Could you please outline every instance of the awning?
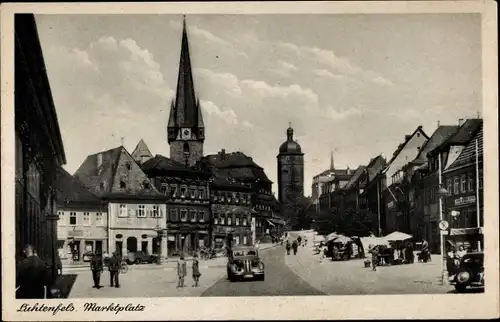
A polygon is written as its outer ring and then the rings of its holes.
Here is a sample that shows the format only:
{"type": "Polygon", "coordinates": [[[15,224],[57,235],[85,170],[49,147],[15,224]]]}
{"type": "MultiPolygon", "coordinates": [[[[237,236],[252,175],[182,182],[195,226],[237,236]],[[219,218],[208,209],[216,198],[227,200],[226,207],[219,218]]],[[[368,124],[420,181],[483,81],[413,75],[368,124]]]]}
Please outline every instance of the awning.
{"type": "Polygon", "coordinates": [[[268,219],[265,220],[272,226],[275,226],[275,224],[273,223],[268,219]]]}

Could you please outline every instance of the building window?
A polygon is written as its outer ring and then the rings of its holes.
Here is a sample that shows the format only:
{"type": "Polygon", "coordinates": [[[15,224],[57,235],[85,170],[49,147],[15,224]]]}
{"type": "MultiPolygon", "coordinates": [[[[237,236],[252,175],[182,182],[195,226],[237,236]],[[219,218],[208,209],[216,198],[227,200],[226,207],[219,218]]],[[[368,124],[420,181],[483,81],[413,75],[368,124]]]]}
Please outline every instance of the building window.
{"type": "Polygon", "coordinates": [[[470,192],[474,190],[474,183],[475,179],[472,174],[473,173],[468,173],[467,177],[468,181],[468,191],[470,191],[470,192]]]}
{"type": "Polygon", "coordinates": [[[85,226],[89,226],[91,222],[90,221],[90,213],[88,212],[84,212],[83,215],[83,225],[85,226]]]}
{"type": "Polygon", "coordinates": [[[191,221],[194,222],[197,220],[197,211],[195,210],[191,210],[191,221]]]}
{"type": "Polygon", "coordinates": [[[77,225],[77,219],[76,212],[70,212],[70,220],[69,224],[73,226],[77,225]]]}
{"type": "Polygon", "coordinates": [[[205,199],[205,189],[204,187],[200,187],[199,190],[198,198],[201,199],[205,199]]]}
{"type": "Polygon", "coordinates": [[[220,225],[225,225],[225,218],[226,217],[222,216],[220,218],[220,225]]]}
{"type": "Polygon", "coordinates": [[[235,245],[239,245],[240,243],[240,236],[235,236],[235,245]]]}
{"type": "Polygon", "coordinates": [[[196,197],[196,189],[194,188],[190,188],[190,198],[195,199],[196,197]]]}
{"type": "Polygon", "coordinates": [[[447,184],[446,189],[449,190],[447,191],[451,193],[453,192],[452,179],[447,179],[447,184]]]}
{"type": "Polygon", "coordinates": [[[186,197],[187,190],[187,187],[183,186],[181,188],[181,196],[179,197],[184,198],[186,197]]]}
{"type": "Polygon", "coordinates": [[[170,197],[173,198],[177,197],[177,185],[170,185],[170,197]]]}
{"type": "Polygon", "coordinates": [[[215,216],[214,217],[214,224],[217,225],[218,225],[219,221],[219,219],[217,215],[215,216]]]}
{"type": "Polygon", "coordinates": [[[459,179],[459,177],[454,177],[454,194],[459,194],[460,177],[459,179]]]}
{"type": "Polygon", "coordinates": [[[136,211],[136,216],[139,217],[146,217],[145,206],[143,205],[139,205],[137,210],[136,211]]]}
{"type": "Polygon", "coordinates": [[[227,225],[230,226],[232,225],[232,218],[233,217],[229,216],[227,218],[227,225]]]}
{"type": "Polygon", "coordinates": [[[467,191],[467,179],[465,174],[464,173],[461,177],[461,192],[464,193],[467,191]]]}
{"type": "Polygon", "coordinates": [[[163,195],[167,195],[168,189],[168,185],[165,183],[161,183],[160,188],[161,191],[160,191],[163,195]]]}
{"type": "Polygon", "coordinates": [[[180,212],[181,221],[187,221],[188,211],[186,209],[182,209],[180,212]]]}
{"type": "Polygon", "coordinates": [[[126,164],[126,168],[127,170],[131,170],[131,165],[128,161],[126,164]]]}
{"type": "Polygon", "coordinates": [[[246,245],[247,243],[247,237],[245,236],[243,236],[243,244],[246,245]]]}
{"type": "Polygon", "coordinates": [[[232,193],[228,193],[227,196],[227,200],[230,204],[231,203],[233,202],[233,198],[232,193]]]}
{"type": "Polygon", "coordinates": [[[97,226],[101,226],[104,225],[104,218],[102,213],[98,212],[97,214],[96,212],[96,224],[97,226]]]}
{"type": "Polygon", "coordinates": [[[235,225],[238,226],[240,225],[240,219],[241,218],[237,217],[235,219],[235,225]]]}
{"type": "Polygon", "coordinates": [[[121,189],[125,189],[126,188],[126,184],[125,181],[121,180],[120,183],[120,187],[121,189]]]}
{"type": "Polygon", "coordinates": [[[170,212],[170,220],[176,222],[174,221],[178,221],[178,213],[177,209],[171,209],[170,212]]]}
{"type": "Polygon", "coordinates": [[[126,217],[128,216],[127,209],[127,205],[123,204],[120,204],[119,207],[119,215],[117,216],[122,217],[126,217]]]}
{"type": "Polygon", "coordinates": [[[150,187],[150,183],[146,181],[143,183],[144,189],[148,190],[152,187],[150,187]]]}
{"type": "Polygon", "coordinates": [[[245,218],[243,218],[243,226],[247,226],[247,219],[245,218]]]}
{"type": "Polygon", "coordinates": [[[159,207],[158,205],[153,205],[152,211],[152,215],[151,216],[156,218],[161,217],[159,207]]]}
{"type": "Polygon", "coordinates": [[[201,222],[204,222],[205,218],[204,219],[205,214],[204,211],[199,211],[198,216],[199,219],[197,219],[201,222]]]}

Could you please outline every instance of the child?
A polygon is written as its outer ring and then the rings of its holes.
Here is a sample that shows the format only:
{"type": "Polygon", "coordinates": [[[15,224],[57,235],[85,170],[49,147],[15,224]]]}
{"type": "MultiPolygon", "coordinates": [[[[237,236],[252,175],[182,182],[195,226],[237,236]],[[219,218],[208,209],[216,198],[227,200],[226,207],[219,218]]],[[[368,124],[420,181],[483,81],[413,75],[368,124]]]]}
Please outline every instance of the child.
{"type": "Polygon", "coordinates": [[[198,287],[199,279],[199,278],[201,275],[200,271],[199,270],[199,263],[197,254],[194,254],[193,258],[192,271],[193,280],[195,281],[195,285],[192,286],[197,287],[198,287]]]}
{"type": "Polygon", "coordinates": [[[178,274],[178,278],[179,278],[177,287],[184,287],[184,281],[185,277],[187,274],[186,263],[184,259],[184,255],[181,254],[180,257],[179,261],[177,262],[178,274]]]}

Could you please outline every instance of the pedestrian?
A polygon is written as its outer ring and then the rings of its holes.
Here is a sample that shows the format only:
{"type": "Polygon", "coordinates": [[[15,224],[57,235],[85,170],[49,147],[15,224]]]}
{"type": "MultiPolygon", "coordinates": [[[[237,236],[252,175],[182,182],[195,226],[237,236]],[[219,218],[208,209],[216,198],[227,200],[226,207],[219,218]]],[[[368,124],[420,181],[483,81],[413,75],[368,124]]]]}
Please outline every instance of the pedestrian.
{"type": "Polygon", "coordinates": [[[302,237],[299,235],[297,239],[298,245],[301,245],[302,237]]]}
{"type": "Polygon", "coordinates": [[[306,237],[304,241],[304,246],[307,246],[307,243],[308,241],[306,237]]]}
{"type": "Polygon", "coordinates": [[[298,254],[297,253],[298,247],[298,243],[299,242],[295,241],[292,243],[292,247],[294,255],[298,254]]]}
{"type": "Polygon", "coordinates": [[[199,268],[199,263],[198,256],[195,254],[193,257],[192,269],[192,273],[193,279],[195,283],[194,287],[198,287],[199,279],[199,278],[201,275],[199,268]]]}
{"type": "Polygon", "coordinates": [[[47,297],[46,291],[51,283],[51,272],[46,263],[37,256],[33,246],[28,244],[24,247],[23,252],[24,259],[19,263],[16,269],[16,298],[23,299],[43,299],[47,297]]]}
{"type": "Polygon", "coordinates": [[[287,255],[290,255],[291,246],[289,240],[287,240],[286,243],[286,247],[287,255]]]}
{"type": "Polygon", "coordinates": [[[186,262],[182,253],[177,263],[178,280],[178,284],[177,287],[184,287],[184,283],[185,277],[187,274],[186,262]]]}
{"type": "Polygon", "coordinates": [[[92,258],[90,264],[90,268],[91,268],[94,285],[93,287],[97,289],[101,289],[100,283],[100,279],[103,269],[104,265],[103,263],[103,259],[100,253],[101,252],[96,252],[96,253],[92,258]]]}
{"type": "Polygon", "coordinates": [[[119,288],[120,286],[119,280],[119,276],[121,268],[121,259],[118,255],[116,251],[114,251],[112,256],[109,260],[109,264],[108,264],[110,275],[110,286],[112,287],[119,288]]]}
{"type": "Polygon", "coordinates": [[[378,246],[373,246],[370,251],[372,255],[372,270],[375,271],[378,263],[378,254],[379,254],[378,250],[378,246]]]}

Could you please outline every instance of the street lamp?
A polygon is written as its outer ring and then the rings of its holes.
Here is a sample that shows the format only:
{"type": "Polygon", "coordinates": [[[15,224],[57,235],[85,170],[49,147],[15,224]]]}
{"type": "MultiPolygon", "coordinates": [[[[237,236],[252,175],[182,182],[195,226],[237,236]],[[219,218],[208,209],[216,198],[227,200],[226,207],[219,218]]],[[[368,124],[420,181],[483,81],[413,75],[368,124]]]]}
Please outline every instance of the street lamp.
{"type": "MultiPolygon", "coordinates": [[[[448,285],[447,259],[446,258],[445,244],[444,231],[440,230],[440,242],[441,246],[442,266],[442,285],[448,285]]],[[[440,187],[438,191],[439,203],[439,214],[440,222],[443,222],[444,218],[443,209],[443,199],[444,197],[449,195],[449,193],[444,187],[443,188],[441,183],[440,182],[440,187]]]]}

